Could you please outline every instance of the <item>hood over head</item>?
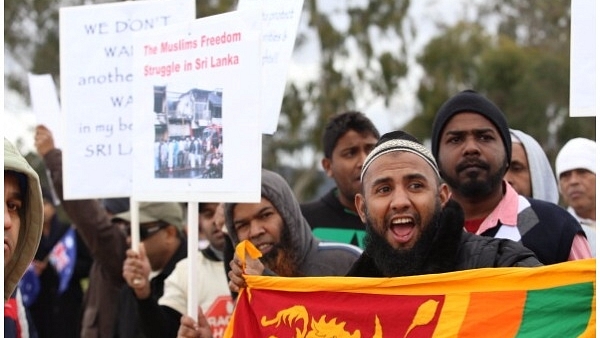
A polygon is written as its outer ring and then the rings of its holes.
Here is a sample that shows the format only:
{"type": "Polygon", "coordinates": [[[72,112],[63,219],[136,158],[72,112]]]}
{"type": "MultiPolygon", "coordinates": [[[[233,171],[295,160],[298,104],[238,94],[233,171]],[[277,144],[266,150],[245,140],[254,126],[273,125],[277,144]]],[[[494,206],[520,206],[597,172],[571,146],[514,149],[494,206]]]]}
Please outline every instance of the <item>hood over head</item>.
{"type": "Polygon", "coordinates": [[[542,200],[557,204],[559,200],[559,194],[557,185],[553,184],[554,178],[554,174],[549,161],[544,151],[539,143],[531,136],[519,130],[510,129],[510,131],[513,142],[518,141],[522,144],[525,150],[530,171],[532,194],[533,198],[542,200]]]}
{"type": "MultiPolygon", "coordinates": [[[[277,173],[262,168],[261,177],[261,196],[269,200],[277,210],[283,219],[284,225],[289,231],[292,244],[290,250],[294,250],[299,261],[298,263],[302,262],[310,250],[312,241],[315,240],[312,234],[310,226],[303,216],[301,212],[300,206],[293,192],[287,182],[277,173]]],[[[225,203],[225,211],[226,227],[234,247],[240,242],[233,225],[233,209],[237,203],[225,203]]]]}
{"type": "Polygon", "coordinates": [[[25,209],[19,232],[18,240],[15,251],[11,259],[4,268],[4,300],[6,301],[14,291],[19,281],[33,259],[38,247],[42,233],[43,223],[43,203],[39,177],[35,171],[26,160],[12,144],[5,137],[4,142],[4,171],[10,170],[23,174],[27,179],[27,190],[25,196],[25,209]]]}

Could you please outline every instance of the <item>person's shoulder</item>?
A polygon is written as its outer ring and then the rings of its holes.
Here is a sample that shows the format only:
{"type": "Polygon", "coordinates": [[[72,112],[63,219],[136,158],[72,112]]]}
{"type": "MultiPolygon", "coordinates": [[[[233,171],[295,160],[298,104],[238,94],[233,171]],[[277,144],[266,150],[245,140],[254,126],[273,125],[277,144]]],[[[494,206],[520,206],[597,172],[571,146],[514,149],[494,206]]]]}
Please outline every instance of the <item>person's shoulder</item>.
{"type": "Polygon", "coordinates": [[[313,211],[322,208],[322,203],[320,199],[308,202],[300,203],[300,207],[303,214],[305,215],[309,214],[313,211]]]}
{"type": "Polygon", "coordinates": [[[305,211],[322,209],[327,207],[327,205],[326,201],[328,197],[328,195],[332,194],[332,190],[331,190],[313,200],[306,202],[300,203],[300,206],[303,212],[305,211]]]}
{"type": "Polygon", "coordinates": [[[301,269],[306,276],[345,276],[354,262],[360,257],[362,250],[354,245],[332,242],[320,242],[315,244],[309,255],[305,257],[301,269]]]}
{"type": "Polygon", "coordinates": [[[461,234],[461,241],[464,247],[465,244],[471,245],[476,244],[486,245],[484,244],[488,243],[493,242],[495,238],[491,237],[478,235],[465,231],[461,234]]]}
{"type": "MultiPolygon", "coordinates": [[[[542,200],[527,197],[526,199],[532,209],[540,219],[548,220],[552,220],[552,223],[561,223],[568,222],[566,223],[580,224],[567,210],[560,206],[556,204],[542,200]]],[[[519,209],[522,210],[521,206],[519,209]]]]}
{"type": "Polygon", "coordinates": [[[502,247],[508,244],[509,245],[512,243],[518,243],[511,240],[478,235],[468,232],[464,232],[461,239],[462,243],[462,249],[471,252],[472,254],[479,253],[490,250],[496,252],[500,251],[502,247]]]}
{"type": "Polygon", "coordinates": [[[346,254],[358,257],[362,254],[362,249],[361,249],[355,245],[335,242],[320,241],[318,245],[318,252],[327,252],[337,254],[346,254]]]}
{"type": "Polygon", "coordinates": [[[304,218],[308,220],[312,228],[315,221],[322,219],[327,215],[335,215],[335,210],[326,200],[327,195],[323,195],[317,199],[309,202],[301,203],[300,205],[301,213],[303,214],[304,218]]]}
{"type": "Polygon", "coordinates": [[[527,266],[537,266],[542,265],[531,250],[527,248],[520,243],[507,239],[497,238],[477,235],[466,232],[462,234],[462,245],[460,250],[465,261],[461,262],[471,268],[494,267],[527,266]]]}

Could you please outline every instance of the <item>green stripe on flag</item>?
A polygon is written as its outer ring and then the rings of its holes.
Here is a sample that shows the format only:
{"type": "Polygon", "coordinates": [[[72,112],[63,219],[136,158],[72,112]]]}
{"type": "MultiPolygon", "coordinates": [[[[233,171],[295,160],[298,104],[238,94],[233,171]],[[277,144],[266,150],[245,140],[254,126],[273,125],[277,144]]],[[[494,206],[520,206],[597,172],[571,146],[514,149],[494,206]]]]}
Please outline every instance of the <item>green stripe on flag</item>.
{"type": "Polygon", "coordinates": [[[582,283],[547,289],[528,291],[524,309],[522,322],[516,337],[577,337],[586,329],[592,310],[592,301],[594,294],[593,283],[582,283]]]}

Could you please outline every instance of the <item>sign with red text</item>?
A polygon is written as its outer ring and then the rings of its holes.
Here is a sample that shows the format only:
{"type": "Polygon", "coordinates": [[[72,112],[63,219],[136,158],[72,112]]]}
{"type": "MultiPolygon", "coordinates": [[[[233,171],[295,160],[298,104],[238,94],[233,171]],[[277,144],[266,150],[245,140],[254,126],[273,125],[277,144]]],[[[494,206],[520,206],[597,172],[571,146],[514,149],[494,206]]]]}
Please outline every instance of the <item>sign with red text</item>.
{"type": "Polygon", "coordinates": [[[61,77],[60,81],[64,139],[63,158],[64,194],[66,199],[121,197],[131,196],[132,187],[132,156],[134,149],[132,145],[133,123],[133,82],[135,77],[132,71],[133,58],[135,54],[132,37],[135,32],[150,31],[179,22],[189,22],[195,19],[195,2],[191,0],[154,0],[150,1],[132,1],[60,8],[60,57],[61,77]]]}
{"type": "Polygon", "coordinates": [[[261,142],[260,121],[261,101],[260,30],[256,28],[259,15],[254,11],[235,11],[135,35],[134,88],[133,194],[142,200],[208,202],[257,202],[260,198],[261,142]]]}
{"type": "Polygon", "coordinates": [[[227,295],[228,296],[219,296],[213,303],[209,309],[204,312],[204,314],[211,329],[213,338],[220,338],[224,336],[224,333],[229,323],[229,321],[234,309],[234,304],[231,296],[227,295]]]}

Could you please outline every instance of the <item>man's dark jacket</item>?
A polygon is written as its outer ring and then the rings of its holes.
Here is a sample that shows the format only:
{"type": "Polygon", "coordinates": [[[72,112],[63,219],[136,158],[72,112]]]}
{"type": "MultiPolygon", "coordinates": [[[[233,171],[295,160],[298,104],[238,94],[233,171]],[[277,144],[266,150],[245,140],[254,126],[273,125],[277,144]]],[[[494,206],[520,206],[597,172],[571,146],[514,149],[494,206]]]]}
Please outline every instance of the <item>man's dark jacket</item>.
{"type": "MultiPolygon", "coordinates": [[[[471,234],[463,231],[464,215],[462,210],[456,201],[449,200],[443,210],[443,214],[438,226],[439,227],[425,261],[421,268],[421,271],[408,273],[406,275],[417,275],[440,273],[480,268],[497,267],[533,267],[542,265],[531,250],[525,248],[522,244],[506,239],[498,239],[471,234]]],[[[367,277],[395,277],[393,276],[384,276],[366,250],[354,264],[346,276],[367,277]]]]}

